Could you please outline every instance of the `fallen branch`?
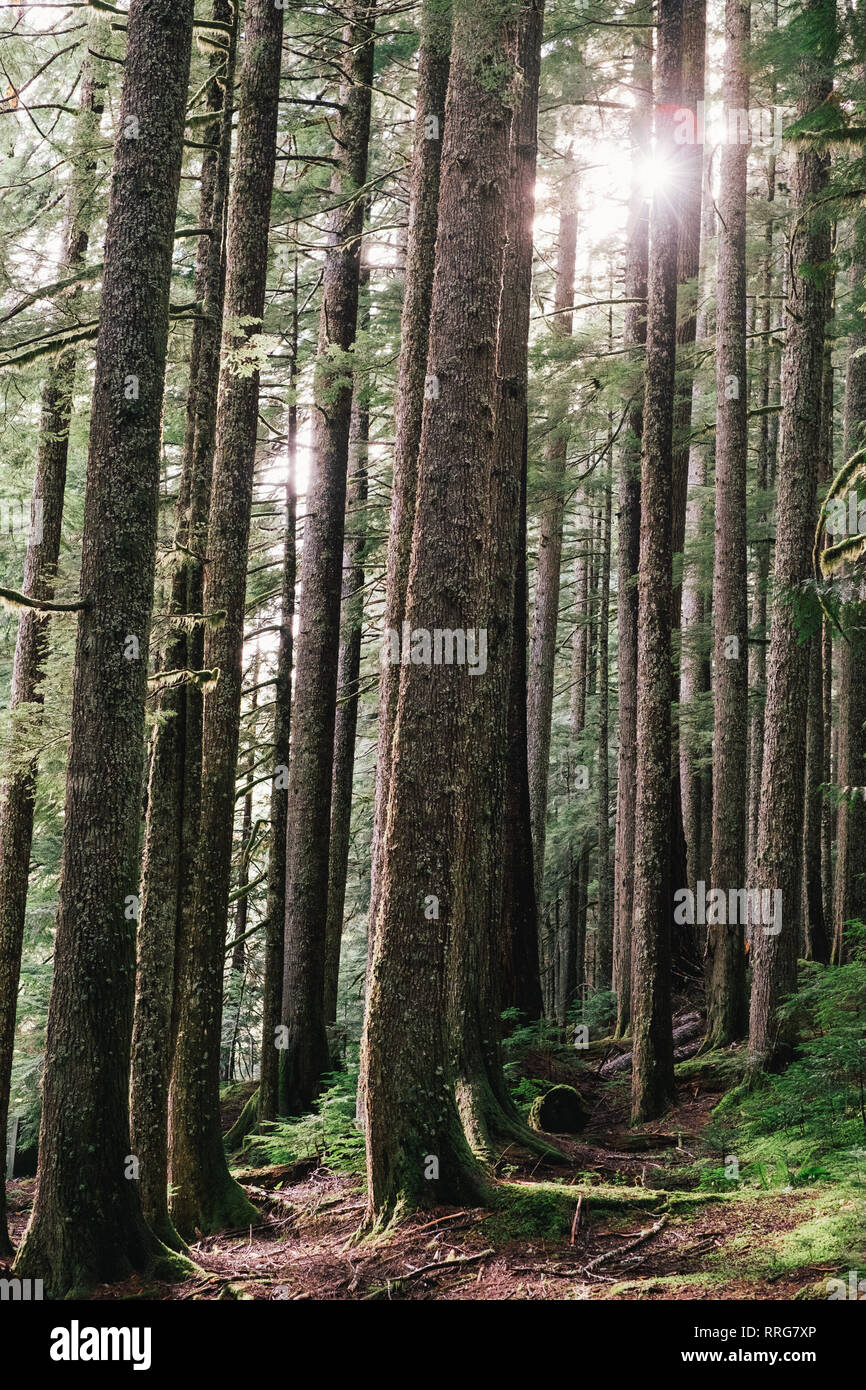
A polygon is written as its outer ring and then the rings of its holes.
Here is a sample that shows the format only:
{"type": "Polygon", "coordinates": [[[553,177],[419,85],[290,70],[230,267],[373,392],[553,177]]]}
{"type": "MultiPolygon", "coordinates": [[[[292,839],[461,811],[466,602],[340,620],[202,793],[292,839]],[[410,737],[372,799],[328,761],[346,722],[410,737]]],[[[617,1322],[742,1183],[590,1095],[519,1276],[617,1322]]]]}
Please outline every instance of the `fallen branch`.
{"type": "Polygon", "coordinates": [[[607,1251],[596,1257],[582,1268],[582,1273],[586,1275],[608,1260],[618,1258],[630,1252],[651,1239],[664,1227],[668,1220],[666,1213],[649,1231],[642,1232],[638,1237],[616,1250],[607,1251]]]}

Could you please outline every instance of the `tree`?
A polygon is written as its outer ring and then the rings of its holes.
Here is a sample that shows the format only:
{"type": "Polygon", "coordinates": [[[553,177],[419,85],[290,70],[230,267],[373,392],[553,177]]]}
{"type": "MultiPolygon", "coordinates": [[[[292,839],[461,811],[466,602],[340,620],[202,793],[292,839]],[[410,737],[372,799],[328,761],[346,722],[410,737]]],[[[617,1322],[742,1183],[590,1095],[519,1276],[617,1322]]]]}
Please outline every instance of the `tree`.
{"type": "MultiPolygon", "coordinates": [[[[750,37],[749,0],[727,0],[725,15],[724,117],[727,137],[722,150],[719,207],[716,364],[716,400],[715,553],[713,588],[714,651],[713,674],[714,696],[712,886],[727,896],[745,885],[748,764],[748,642],[746,513],[748,430],[746,283],[746,218],[748,131],[741,126],[749,105],[748,61],[750,37]]],[[[707,1045],[725,1046],[744,1035],[746,1020],[744,923],[726,921],[706,927],[707,1045]]]]}
{"type": "MultiPolygon", "coordinates": [[[[771,636],[768,656],[763,768],[754,887],[772,894],[781,893],[781,917],[753,931],[751,955],[753,969],[749,1035],[750,1067],[755,1071],[776,1069],[790,1058],[790,1028],[780,1020],[779,1003],[795,989],[799,922],[796,910],[801,880],[805,745],[809,647],[801,642],[793,594],[809,573],[814,534],[817,475],[821,445],[821,416],[826,289],[821,270],[829,255],[829,223],[816,207],[826,184],[827,156],[813,146],[799,145],[790,181],[795,222],[792,230],[785,339],[781,369],[781,401],[778,498],[771,636]]],[[[799,65],[797,117],[800,128],[806,130],[831,91],[835,34],[835,11],[831,0],[806,0],[799,17],[810,38],[799,65]]]]}
{"type": "Polygon", "coordinates": [[[54,974],[50,1002],[39,1150],[39,1191],[16,1267],[22,1274],[40,1277],[54,1297],[146,1267],[160,1249],[143,1218],[129,1142],[128,1085],[134,985],[137,852],[149,631],[153,598],[161,424],[174,230],[180,178],[193,22],[192,0],[165,7],[132,0],[105,246],[100,328],[97,344],[80,587],[86,606],[79,619],[54,974]]]}
{"type": "MultiPolygon", "coordinates": [[[[189,880],[193,866],[200,794],[200,688],[192,673],[200,668],[201,632],[188,633],[186,619],[190,614],[200,623],[200,573],[206,540],[205,499],[210,493],[225,272],[224,217],[228,191],[232,128],[236,37],[234,33],[211,56],[204,143],[210,145],[203,158],[199,212],[200,225],[209,230],[199,238],[196,253],[196,292],[207,312],[194,323],[190,355],[184,445],[176,515],[176,553],[170,591],[170,632],[163,658],[164,682],[151,749],[141,880],[130,1094],[132,1144],[141,1166],[141,1196],[145,1217],[157,1236],[173,1249],[183,1246],[168,1214],[168,1102],[177,1025],[177,965],[182,959],[191,899],[189,880]]],[[[227,24],[234,14],[227,0],[214,0],[213,18],[227,24]]]]}
{"type": "Polygon", "coordinates": [[[178,1032],[172,1093],[171,1216],[182,1237],[246,1223],[256,1212],[228,1171],[222,1139],[219,1104],[220,1038],[242,676],[247,559],[259,408],[259,350],[256,339],[264,313],[284,15],[266,0],[250,0],[245,17],[245,44],[238,82],[238,138],[228,215],[224,355],[218,407],[203,600],[204,614],[225,614],[222,625],[208,624],[204,646],[205,670],[220,673],[205,698],[201,758],[201,809],[195,883],[195,909],[184,946],[183,974],[179,979],[178,1032]]]}
{"type": "MultiPolygon", "coordinates": [[[[479,754],[480,718],[487,707],[482,676],[463,664],[436,664],[402,663],[374,943],[370,993],[362,1051],[362,1080],[366,1111],[369,1221],[385,1221],[406,1205],[487,1200],[489,1185],[466,1140],[455,1094],[454,1056],[447,1033],[449,996],[467,989],[467,940],[486,904],[484,883],[473,889],[472,863],[484,832],[479,815],[489,774],[479,754]],[[417,754],[426,745],[434,755],[421,764],[417,754]]],[[[477,506],[495,457],[497,336],[507,210],[503,191],[511,123],[508,96],[517,53],[514,5],[455,3],[451,67],[443,146],[437,247],[427,376],[433,381],[424,406],[406,621],[422,644],[436,633],[473,630],[477,644],[488,616],[487,548],[494,517],[477,506]],[[463,312],[471,291],[474,313],[463,312]]]]}
{"type": "Polygon", "coordinates": [[[652,41],[639,29],[633,40],[632,79],[635,91],[630,127],[633,173],[626,246],[624,345],[635,358],[633,387],[626,436],[621,450],[618,507],[617,602],[619,728],[614,876],[613,985],[617,995],[617,1036],[622,1036],[628,1029],[630,1016],[631,948],[635,828],[633,791],[636,769],[638,572],[640,543],[640,459],[643,424],[643,347],[646,342],[649,211],[641,180],[641,162],[647,158],[652,132],[652,41]]]}
{"type": "MultiPolygon", "coordinates": [[[[672,487],[678,224],[675,202],[658,194],[651,207],[647,318],[646,374],[641,471],[641,520],[638,611],[636,762],[636,823],[632,955],[632,1030],[634,1041],[632,1116],[634,1123],[660,1115],[674,1092],[670,997],[671,885],[670,879],[671,755],[672,487]]],[[[661,0],[658,13],[656,80],[656,143],[659,156],[677,167],[673,114],[679,107],[682,40],[682,0],[661,0]]]]}
{"type": "MultiPolygon", "coordinates": [[[[441,154],[450,61],[451,5],[425,0],[421,15],[407,241],[401,321],[401,347],[396,399],[395,444],[387,555],[385,633],[402,631],[409,572],[417,481],[417,464],[423,414],[438,220],[441,154]]],[[[377,918],[380,854],[387,805],[392,745],[399,687],[399,666],[383,660],[380,676],[376,793],[371,861],[371,894],[369,915],[368,963],[372,959],[373,926],[377,918]]]]}
{"type": "MultiPolygon", "coordinates": [[[[864,643],[857,621],[847,623],[846,641],[840,642],[838,701],[839,755],[836,781],[841,788],[860,788],[866,784],[866,683],[863,677],[864,643]]],[[[863,807],[855,792],[840,800],[836,838],[837,848],[832,936],[832,952],[835,963],[841,963],[844,957],[846,924],[853,920],[866,920],[866,855],[862,831],[863,807]]],[[[844,451],[847,461],[863,446],[866,403],[866,334],[862,319],[866,273],[866,221],[859,215],[855,225],[855,245],[848,277],[856,316],[849,334],[845,382],[844,451]]],[[[862,591],[850,577],[855,604],[862,603],[862,591]]]]}
{"type": "MultiPolygon", "coordinates": [[[[0,1138],[6,1134],[18,987],[23,942],[35,803],[37,766],[35,762],[12,773],[3,786],[0,804],[0,1138]]],[[[51,366],[42,391],[39,441],[31,506],[31,533],[24,565],[23,592],[38,603],[52,602],[60,547],[69,435],[77,357],[75,346],[64,348],[51,366]]],[[[95,208],[97,163],[94,147],[104,106],[107,64],[88,54],[81,76],[81,90],[72,160],[73,177],[67,203],[62,272],[72,273],[84,265],[95,208]]],[[[10,700],[11,711],[42,703],[41,687],[49,646],[49,612],[29,607],[19,617],[10,700]]],[[[0,1162],[0,1254],[12,1252],[6,1228],[5,1144],[0,1162]]],[[[82,286],[73,285],[66,301],[71,318],[82,286]]],[[[91,21],[90,37],[95,43],[98,23],[91,21]]]]}
{"type": "MultiPolygon", "coordinates": [[[[325,1018],[328,1025],[336,1023],[340,955],[350,842],[353,779],[358,711],[362,632],[364,609],[364,558],[368,485],[368,453],[370,422],[370,384],[359,378],[355,385],[350,435],[342,598],[343,636],[340,643],[331,802],[330,849],[325,955],[325,1018]]],[[[369,303],[362,305],[358,326],[366,333],[369,328],[369,303]]],[[[369,267],[361,267],[361,292],[369,285],[369,267]]]]}
{"type": "MultiPolygon", "coordinates": [[[[551,406],[554,421],[546,451],[543,485],[544,497],[539,524],[539,541],[529,667],[527,736],[535,886],[539,905],[543,899],[545,844],[556,645],[559,615],[567,452],[569,436],[569,392],[566,384],[558,390],[551,406]]],[[[566,340],[572,335],[577,231],[578,176],[570,147],[565,157],[561,180],[556,278],[551,329],[557,340],[566,340]]]]}
{"type": "Polygon", "coordinates": [[[309,492],[304,525],[291,761],[288,794],[288,839],[283,1019],[288,1041],[280,1059],[281,1112],[295,1114],[310,1108],[330,1063],[325,1020],[325,952],[333,751],[340,636],[340,604],[349,441],[353,388],[353,351],[357,326],[361,249],[370,124],[375,34],[375,4],[352,0],[344,35],[345,63],[332,189],[334,205],[324,270],[313,422],[314,478],[309,492]]]}

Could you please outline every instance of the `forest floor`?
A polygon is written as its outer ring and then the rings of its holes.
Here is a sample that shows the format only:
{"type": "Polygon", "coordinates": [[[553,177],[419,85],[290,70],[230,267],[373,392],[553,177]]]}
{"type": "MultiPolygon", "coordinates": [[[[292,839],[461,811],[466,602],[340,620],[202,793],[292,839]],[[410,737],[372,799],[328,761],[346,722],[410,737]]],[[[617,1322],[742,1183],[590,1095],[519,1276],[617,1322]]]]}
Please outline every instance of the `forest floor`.
{"type": "MultiPolygon", "coordinates": [[[[582,1140],[559,1136],[567,1167],[505,1154],[498,1166],[500,1204],[496,1210],[442,1208],[416,1215],[377,1240],[354,1241],[364,1207],[362,1176],[332,1171],[315,1161],[237,1172],[263,1216],[258,1227],[199,1240],[191,1251],[202,1274],[178,1285],[130,1280],[95,1291],[95,1298],[311,1300],[631,1300],[828,1298],[827,1280],[866,1262],[866,1195],[862,1184],[820,1182],[809,1186],[735,1184],[730,1192],[702,1190],[697,1174],[719,1152],[710,1117],[731,1081],[729,1067],[698,1059],[678,1067],[678,1101],[661,1123],[631,1129],[628,1124],[628,1074],[606,1083],[584,1066],[580,1071],[549,1057],[531,1059],[533,1075],[548,1065],[549,1080],[578,1082],[593,1111],[582,1140]]],[[[33,1195],[32,1178],[9,1184],[10,1222],[14,1239],[22,1234],[33,1195]]]]}

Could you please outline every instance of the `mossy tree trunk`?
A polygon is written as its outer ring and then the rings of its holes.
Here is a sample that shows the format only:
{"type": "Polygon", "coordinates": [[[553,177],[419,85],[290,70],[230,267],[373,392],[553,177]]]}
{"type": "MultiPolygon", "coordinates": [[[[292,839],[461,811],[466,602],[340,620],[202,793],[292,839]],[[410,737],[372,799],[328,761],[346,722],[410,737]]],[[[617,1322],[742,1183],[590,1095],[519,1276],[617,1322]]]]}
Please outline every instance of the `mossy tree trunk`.
{"type": "MultiPolygon", "coordinates": [[[[6,1142],[17,1002],[24,933],[37,779],[36,761],[11,772],[0,791],[0,1144],[0,1255],[12,1252],[7,1230],[5,1180],[6,1142]]],[[[40,601],[53,600],[60,544],[69,436],[77,358],[76,348],[68,347],[53,361],[42,389],[40,423],[22,592],[40,601]]],[[[89,55],[84,66],[72,158],[72,182],[67,204],[62,271],[71,272],[83,265],[95,210],[97,161],[94,151],[103,110],[107,64],[89,55]]],[[[11,714],[27,705],[42,706],[41,684],[49,651],[49,613],[27,608],[19,616],[9,701],[11,714]]],[[[63,306],[71,315],[80,296],[80,286],[68,294],[63,306]]],[[[91,18],[88,38],[104,40],[101,22],[91,18]]]]}
{"type": "Polygon", "coordinates": [[[146,1267],[161,1248],[145,1224],[130,1154],[128,1095],[135,970],[135,911],[147,667],[156,552],[161,426],[173,243],[181,168],[193,22],[193,0],[166,5],[134,0],[129,9],[126,58],[106,238],[82,548],[81,591],[89,605],[80,617],[73,692],[62,871],[47,1039],[36,1204],[16,1265],[20,1274],[42,1278],[54,1297],[146,1267]]]}
{"type": "MultiPolygon", "coordinates": [[[[779,1004],[796,986],[801,876],[809,648],[801,640],[792,594],[810,574],[821,441],[822,391],[826,289],[821,269],[829,257],[829,226],[823,211],[814,211],[826,185],[828,158],[806,144],[797,148],[791,179],[793,213],[797,220],[792,234],[785,337],[781,371],[781,402],[778,497],[771,636],[768,656],[763,769],[754,888],[781,893],[781,921],[760,926],[751,934],[752,983],[749,1040],[750,1067],[756,1071],[773,1070],[791,1058],[790,1026],[780,1020],[779,1004]]],[[[835,11],[832,0],[809,0],[803,10],[815,39],[801,61],[798,117],[801,121],[822,106],[831,91],[835,38],[835,11]]]]}
{"type": "MultiPolygon", "coordinates": [[[[655,196],[650,213],[650,253],[648,286],[646,367],[641,480],[641,527],[638,614],[636,821],[632,956],[632,1032],[633,1036],[632,1119],[637,1122],[655,1117],[664,1111],[674,1092],[671,1010],[671,720],[672,668],[671,664],[673,473],[672,456],[675,390],[678,218],[676,204],[662,193],[655,196]]],[[[680,104],[683,0],[661,0],[658,15],[656,83],[656,147],[659,156],[678,166],[672,114],[680,104]]]]}
{"type": "MultiPolygon", "coordinates": [[[[486,1201],[490,1193],[486,1174],[470,1151],[455,1094],[453,1007],[468,997],[467,973],[477,964],[488,888],[475,866],[487,867],[489,825],[482,820],[497,775],[484,758],[489,701],[484,688],[494,674],[473,675],[468,664],[401,664],[380,892],[362,1062],[366,1118],[369,1221],[385,1221],[405,1206],[486,1201]]],[[[455,5],[451,71],[445,125],[428,371],[436,386],[425,399],[406,618],[413,632],[485,628],[496,622],[488,660],[506,660],[513,599],[513,576],[504,584],[508,620],[490,610],[490,531],[502,519],[488,505],[488,490],[497,450],[497,337],[507,219],[510,113],[508,97],[517,56],[517,6],[461,0],[455,5]],[[464,310],[469,294],[475,310],[470,318],[464,310]],[[488,73],[495,65],[499,81],[491,84],[488,73]]],[[[504,703],[508,684],[499,673],[504,703]]]]}
{"type": "MultiPolygon", "coordinates": [[[[729,138],[722,148],[719,208],[716,361],[716,428],[713,685],[714,689],[712,887],[727,894],[745,887],[748,762],[748,645],[746,516],[748,435],[746,252],[747,144],[729,138]]],[[[707,1046],[726,1046],[742,1037],[746,1027],[744,923],[727,921],[707,925],[705,967],[707,991],[707,1046]]],[[[749,104],[750,7],[747,0],[727,0],[725,15],[724,111],[730,133],[749,104]]]]}
{"type": "MultiPolygon", "coordinates": [[[[190,845],[191,832],[186,811],[192,797],[190,777],[199,778],[200,748],[191,749],[187,739],[189,705],[202,697],[193,684],[169,687],[161,694],[151,750],[142,870],[130,1095],[132,1145],[140,1164],[142,1206],[151,1228],[173,1249],[183,1246],[168,1214],[168,1105],[175,1036],[175,992],[178,945],[183,933],[183,907],[189,893],[190,845]]],[[[193,498],[198,513],[203,480],[208,493],[213,451],[213,428],[225,267],[224,219],[229,177],[236,39],[233,35],[223,51],[212,55],[206,107],[214,116],[203,128],[202,141],[212,146],[203,157],[199,209],[199,222],[213,233],[199,238],[196,255],[196,296],[206,307],[209,317],[195,321],[190,354],[186,427],[176,515],[176,554],[171,583],[169,622],[175,621],[164,654],[165,671],[199,669],[200,637],[187,631],[182,617],[200,611],[200,605],[190,608],[190,573],[193,549],[205,540],[197,523],[192,537],[193,498]]],[[[213,18],[228,23],[233,13],[228,0],[215,0],[213,18]]]]}
{"type": "Polygon", "coordinates": [[[646,338],[646,305],[648,262],[648,207],[641,181],[641,164],[648,154],[652,130],[652,40],[638,30],[633,42],[632,79],[636,94],[630,122],[633,168],[626,251],[625,296],[624,346],[633,356],[634,377],[627,432],[621,452],[618,503],[617,604],[618,662],[618,742],[617,797],[614,862],[613,985],[617,995],[617,1036],[625,1036],[630,1018],[631,950],[635,824],[633,794],[636,760],[638,570],[640,539],[640,454],[643,423],[643,348],[646,338]]]}

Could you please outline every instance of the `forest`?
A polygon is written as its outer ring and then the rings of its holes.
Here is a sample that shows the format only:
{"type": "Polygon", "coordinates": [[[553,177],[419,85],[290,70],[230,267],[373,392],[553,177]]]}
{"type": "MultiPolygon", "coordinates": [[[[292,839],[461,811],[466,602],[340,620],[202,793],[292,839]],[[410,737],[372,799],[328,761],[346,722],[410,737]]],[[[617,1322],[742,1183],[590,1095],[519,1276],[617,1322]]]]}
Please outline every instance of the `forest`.
{"type": "Polygon", "coordinates": [[[0,1299],[99,1306],[263,1301],[557,1301],[667,1305],[783,1302],[807,1325],[817,1304],[866,1297],[866,12],[857,0],[71,0],[0,6],[0,1155],[0,1299]]]}

